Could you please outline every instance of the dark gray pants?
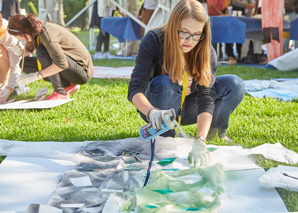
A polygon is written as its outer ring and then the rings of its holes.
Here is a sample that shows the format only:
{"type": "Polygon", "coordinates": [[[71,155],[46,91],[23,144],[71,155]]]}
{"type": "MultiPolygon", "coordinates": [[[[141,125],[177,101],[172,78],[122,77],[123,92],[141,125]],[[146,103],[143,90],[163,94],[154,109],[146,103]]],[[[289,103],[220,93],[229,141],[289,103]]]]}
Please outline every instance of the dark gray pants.
{"type": "MultiPolygon", "coordinates": [[[[87,73],[78,63],[69,57],[67,55],[66,57],[68,64],[68,68],[52,76],[45,78],[46,81],[50,81],[54,87],[54,91],[62,94],[66,95],[66,92],[64,88],[69,86],[71,84],[69,83],[78,84],[83,84],[87,83],[92,79],[88,77],[87,73]]],[[[37,57],[27,57],[25,58],[24,67],[24,72],[26,73],[30,73],[38,71],[37,64],[37,58],[40,62],[42,67],[42,69],[44,69],[53,64],[53,62],[48,53],[46,49],[43,45],[40,45],[37,50],[37,57]]]]}

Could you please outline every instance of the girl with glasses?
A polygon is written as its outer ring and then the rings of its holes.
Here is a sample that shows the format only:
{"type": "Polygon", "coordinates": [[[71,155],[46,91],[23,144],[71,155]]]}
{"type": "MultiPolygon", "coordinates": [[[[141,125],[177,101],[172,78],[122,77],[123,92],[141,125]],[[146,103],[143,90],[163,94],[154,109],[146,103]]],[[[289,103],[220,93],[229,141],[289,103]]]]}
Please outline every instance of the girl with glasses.
{"type": "MultiPolygon", "coordinates": [[[[211,44],[210,19],[203,5],[195,0],[181,0],[176,5],[171,14],[167,24],[157,29],[153,29],[146,34],[141,43],[129,85],[128,92],[128,98],[136,107],[140,113],[141,117],[147,122],[152,122],[153,127],[156,129],[160,128],[165,114],[170,114],[172,107],[175,111],[177,121],[181,116],[180,124],[183,125],[197,124],[196,140],[193,145],[193,149],[189,157],[194,160],[195,166],[202,165],[208,160],[208,155],[205,144],[209,129],[213,132],[218,132],[219,137],[223,139],[228,139],[226,133],[229,123],[229,119],[230,115],[240,103],[244,94],[244,88],[242,80],[238,76],[232,75],[224,75],[216,77],[217,63],[217,59],[216,54],[211,44]]],[[[174,137],[175,130],[165,132],[162,136],[169,136],[174,137]]]]}

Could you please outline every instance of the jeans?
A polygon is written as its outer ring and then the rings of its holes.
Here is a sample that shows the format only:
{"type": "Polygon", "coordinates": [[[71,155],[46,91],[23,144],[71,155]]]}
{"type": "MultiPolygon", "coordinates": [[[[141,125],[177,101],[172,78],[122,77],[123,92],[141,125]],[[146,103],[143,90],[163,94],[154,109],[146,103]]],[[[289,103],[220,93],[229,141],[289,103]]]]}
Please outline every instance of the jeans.
{"type": "MultiPolygon", "coordinates": [[[[91,80],[88,76],[86,71],[75,61],[69,57],[67,55],[66,57],[68,64],[68,68],[54,75],[50,76],[44,79],[51,82],[54,88],[54,91],[62,94],[66,95],[66,92],[64,88],[69,86],[71,84],[69,83],[78,84],[83,84],[87,83],[91,80]]],[[[44,69],[48,67],[53,64],[53,62],[48,53],[46,49],[43,45],[40,45],[37,50],[37,57],[41,64],[43,70],[44,69]]],[[[37,60],[35,57],[27,58],[26,56],[24,66],[24,71],[25,73],[29,73],[36,72],[37,70],[37,60]]]]}
{"type": "MultiPolygon", "coordinates": [[[[243,82],[241,78],[235,75],[224,75],[216,77],[213,87],[216,93],[214,100],[215,107],[213,112],[213,116],[210,131],[213,132],[217,130],[219,137],[224,137],[229,124],[229,119],[230,115],[240,103],[243,98],[245,92],[243,82]]],[[[149,101],[153,106],[162,110],[166,110],[172,108],[176,111],[177,118],[179,114],[182,92],[183,87],[177,84],[172,82],[167,74],[163,74],[156,77],[150,82],[146,91],[145,90],[145,95],[149,101]]],[[[185,97],[181,118],[181,125],[188,125],[197,123],[198,110],[197,101],[197,96],[198,92],[197,91],[185,97]]],[[[173,136],[176,133],[168,131],[164,136],[173,136]]],[[[141,117],[147,122],[146,116],[140,112],[141,117]]]]}
{"type": "Polygon", "coordinates": [[[109,51],[109,47],[110,35],[109,33],[105,32],[101,29],[101,22],[102,16],[101,18],[100,16],[99,21],[98,27],[100,31],[98,37],[97,36],[96,52],[101,52],[102,46],[102,42],[104,45],[104,53],[108,51],[109,51]]]}

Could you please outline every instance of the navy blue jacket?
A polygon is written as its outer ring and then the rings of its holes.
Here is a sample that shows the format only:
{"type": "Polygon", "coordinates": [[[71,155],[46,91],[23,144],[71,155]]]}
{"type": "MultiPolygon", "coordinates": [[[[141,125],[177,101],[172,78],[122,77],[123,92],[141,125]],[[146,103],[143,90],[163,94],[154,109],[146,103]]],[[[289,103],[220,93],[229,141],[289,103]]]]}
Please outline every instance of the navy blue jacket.
{"type": "MultiPolygon", "coordinates": [[[[133,96],[138,93],[144,93],[150,81],[155,77],[161,74],[161,70],[163,62],[163,53],[164,33],[160,30],[156,29],[148,32],[143,39],[140,45],[136,59],[135,66],[132,73],[131,78],[128,89],[128,100],[132,101],[133,96]]],[[[191,91],[192,93],[197,92],[198,114],[205,112],[209,112],[212,116],[214,108],[214,102],[213,98],[215,94],[213,88],[207,88],[203,86],[198,85],[197,81],[193,80],[191,91]]],[[[216,75],[217,65],[217,59],[216,52],[212,46],[211,59],[212,75],[213,83],[216,75]]]]}

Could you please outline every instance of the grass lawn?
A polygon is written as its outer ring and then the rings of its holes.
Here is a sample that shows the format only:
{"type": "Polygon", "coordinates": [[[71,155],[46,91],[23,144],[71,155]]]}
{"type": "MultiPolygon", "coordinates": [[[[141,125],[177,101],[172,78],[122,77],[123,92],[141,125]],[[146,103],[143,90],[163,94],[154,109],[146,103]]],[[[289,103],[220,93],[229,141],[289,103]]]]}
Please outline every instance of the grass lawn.
{"type": "MultiPolygon", "coordinates": [[[[0,111],[0,138],[9,140],[28,141],[38,142],[43,141],[64,141],[107,140],[120,139],[139,136],[139,128],[145,124],[138,114],[135,107],[127,100],[127,89],[129,80],[125,79],[92,79],[90,83],[81,86],[81,90],[74,96],[76,100],[55,108],[42,110],[4,110],[0,111]]],[[[231,116],[228,135],[233,141],[228,144],[216,138],[207,142],[217,145],[240,145],[247,148],[257,146],[266,143],[280,143],[287,148],[292,150],[298,153],[298,148],[297,144],[298,140],[298,101],[285,102],[270,98],[262,99],[254,98],[246,95],[239,106],[231,116]]],[[[262,69],[239,66],[219,66],[217,75],[228,74],[235,74],[241,77],[245,80],[250,79],[293,78],[298,78],[298,72],[282,72],[275,70],[262,69]]],[[[294,192],[278,189],[278,191],[285,203],[289,211],[298,211],[298,192],[294,192]]],[[[134,61],[106,60],[97,60],[93,63],[98,66],[109,66],[113,67],[128,66],[134,66],[134,61]]],[[[255,156],[256,162],[267,170],[280,164],[280,163],[266,159],[261,156],[255,156]]],[[[29,85],[32,89],[30,93],[16,99],[21,99],[33,97],[38,89],[42,86],[40,82],[35,82],[29,85]]],[[[196,131],[196,125],[191,125],[183,128],[191,135],[195,135],[196,131]]],[[[49,86],[49,94],[53,91],[51,84],[45,81],[45,86],[49,86]]],[[[78,33],[79,36],[85,37],[83,33],[78,33]]],[[[289,165],[298,167],[298,165],[289,165]]]]}

